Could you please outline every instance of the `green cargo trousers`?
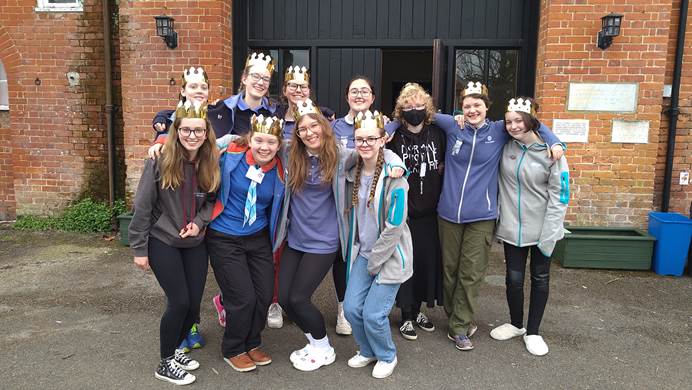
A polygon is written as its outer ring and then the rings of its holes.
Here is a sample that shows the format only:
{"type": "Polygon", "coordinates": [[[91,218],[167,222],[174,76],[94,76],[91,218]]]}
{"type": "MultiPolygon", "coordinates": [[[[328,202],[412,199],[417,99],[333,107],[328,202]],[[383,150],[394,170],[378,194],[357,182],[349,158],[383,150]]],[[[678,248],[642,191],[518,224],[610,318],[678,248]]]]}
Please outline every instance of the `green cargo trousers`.
{"type": "Polygon", "coordinates": [[[478,295],[478,289],[487,269],[489,253],[495,226],[495,220],[473,222],[459,224],[450,222],[438,217],[439,223],[439,232],[442,251],[443,283],[443,298],[445,311],[449,319],[448,324],[450,335],[466,335],[477,308],[476,299],[478,295]]]}

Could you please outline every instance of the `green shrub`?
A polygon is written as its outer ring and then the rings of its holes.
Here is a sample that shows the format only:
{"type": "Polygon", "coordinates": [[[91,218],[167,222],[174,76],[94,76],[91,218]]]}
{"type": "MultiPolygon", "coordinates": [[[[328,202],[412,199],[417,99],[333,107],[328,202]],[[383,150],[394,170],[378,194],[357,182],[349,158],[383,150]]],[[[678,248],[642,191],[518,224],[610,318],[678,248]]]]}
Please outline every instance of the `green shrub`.
{"type": "Polygon", "coordinates": [[[18,230],[34,231],[55,230],[57,229],[57,217],[40,217],[28,215],[29,216],[18,216],[17,220],[13,226],[13,229],[18,230]]]}
{"type": "Polygon", "coordinates": [[[19,216],[13,228],[19,230],[55,230],[77,232],[103,232],[112,230],[112,218],[127,211],[124,200],[117,200],[112,207],[103,202],[96,202],[89,198],[85,198],[67,207],[61,216],[52,217],[19,216]]]}

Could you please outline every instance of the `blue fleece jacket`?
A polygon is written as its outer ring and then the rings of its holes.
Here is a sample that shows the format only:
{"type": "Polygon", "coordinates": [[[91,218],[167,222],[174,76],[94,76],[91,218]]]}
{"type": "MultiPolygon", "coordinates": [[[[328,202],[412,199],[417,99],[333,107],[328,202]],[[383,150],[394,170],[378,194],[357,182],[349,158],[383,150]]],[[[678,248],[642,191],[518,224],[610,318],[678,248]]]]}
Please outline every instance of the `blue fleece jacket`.
{"type": "MultiPolygon", "coordinates": [[[[487,121],[477,129],[467,123],[462,130],[451,115],[435,114],[434,121],[446,134],[447,140],[444,177],[442,191],[437,211],[440,217],[452,223],[466,223],[497,219],[498,179],[499,164],[504,146],[511,137],[506,131],[504,121],[487,121]]],[[[560,144],[559,139],[542,123],[538,132],[548,145],[560,144]]]]}

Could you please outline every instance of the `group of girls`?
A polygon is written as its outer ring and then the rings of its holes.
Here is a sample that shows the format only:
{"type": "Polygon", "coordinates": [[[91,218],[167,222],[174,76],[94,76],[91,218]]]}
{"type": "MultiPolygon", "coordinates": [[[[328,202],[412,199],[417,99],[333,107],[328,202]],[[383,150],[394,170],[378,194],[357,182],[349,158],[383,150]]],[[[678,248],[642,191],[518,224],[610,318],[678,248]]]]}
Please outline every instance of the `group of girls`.
{"type": "Polygon", "coordinates": [[[568,195],[568,171],[559,140],[535,119],[535,102],[527,98],[509,105],[505,120],[491,122],[484,117],[490,104],[484,85],[470,83],[462,95],[462,119],[436,113],[430,97],[418,84],[407,83],[397,101],[393,121],[386,126],[382,114],[368,111],[374,100],[374,85],[365,77],[355,77],[349,84],[345,96],[350,108],[346,116],[330,123],[310,98],[309,73],[304,67],[289,67],[283,86],[284,104],[278,106],[266,97],[274,67],[268,55],[250,54],[241,78],[240,93],[207,107],[209,79],[201,68],[186,69],[178,109],[158,114],[153,127],[163,135],[151,149],[135,198],[135,215],[129,231],[138,267],[152,269],[168,300],[160,328],[161,358],[154,377],[177,384],[189,384],[196,379],[189,371],[200,367],[186,352],[202,344],[190,338],[198,337],[199,311],[209,259],[221,293],[213,298],[223,330],[222,357],[235,370],[245,372],[273,362],[262,346],[262,334],[272,305],[282,322],[281,307],[306,336],[308,343],[288,356],[296,370],[312,371],[335,362],[336,354],[327,335],[324,317],[310,299],[331,267],[338,298],[337,334],[352,334],[359,350],[347,363],[356,369],[374,363],[372,377],[389,377],[398,363],[388,318],[395,301],[401,310],[400,332],[406,339],[416,339],[414,324],[425,331],[434,331],[434,325],[420,309],[424,301],[430,307],[442,303],[449,318],[448,336],[460,350],[472,349],[477,290],[487,266],[489,249],[497,222],[497,237],[505,242],[507,293],[511,322],[492,330],[491,337],[502,341],[523,334],[528,351],[538,356],[547,353],[547,345],[537,333],[548,295],[550,253],[560,236],[568,195]],[[532,283],[528,330],[523,327],[523,284],[525,264],[530,250],[532,283]],[[498,195],[503,205],[498,213],[498,195]]]}

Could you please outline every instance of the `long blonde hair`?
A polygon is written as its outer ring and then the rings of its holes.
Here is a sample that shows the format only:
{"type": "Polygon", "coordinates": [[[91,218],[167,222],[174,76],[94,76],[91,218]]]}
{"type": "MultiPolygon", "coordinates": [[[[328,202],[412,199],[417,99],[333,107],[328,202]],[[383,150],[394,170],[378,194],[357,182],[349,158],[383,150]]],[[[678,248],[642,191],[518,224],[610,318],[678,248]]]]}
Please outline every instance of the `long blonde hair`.
{"type": "MultiPolygon", "coordinates": [[[[178,135],[178,129],[183,118],[177,117],[170,128],[160,163],[161,185],[161,189],[174,189],[180,186],[184,182],[183,173],[183,161],[187,159],[187,151],[180,142],[178,135]]],[[[205,119],[206,130],[206,137],[196,156],[196,167],[199,187],[206,192],[214,192],[218,188],[220,181],[220,171],[218,163],[219,155],[216,145],[216,139],[215,134],[208,119],[205,119]]]]}
{"type": "Polygon", "coordinates": [[[397,120],[405,122],[403,115],[403,107],[407,102],[411,103],[417,98],[421,98],[424,102],[425,105],[426,117],[424,121],[425,125],[432,123],[432,118],[435,113],[435,108],[432,101],[432,97],[428,94],[422,86],[417,83],[408,82],[402,89],[396,101],[394,116],[397,120]]]}
{"type": "MultiPolygon", "coordinates": [[[[337,147],[333,131],[329,123],[323,115],[315,113],[307,113],[303,117],[309,117],[317,121],[322,130],[322,143],[319,153],[319,158],[321,170],[321,177],[322,183],[330,183],[336,174],[338,162],[338,154],[337,147]]],[[[288,168],[289,176],[287,186],[293,191],[297,191],[301,189],[305,182],[309,173],[310,165],[305,144],[297,135],[297,128],[301,122],[296,122],[294,131],[292,135],[291,147],[288,158],[288,168]]]]}

